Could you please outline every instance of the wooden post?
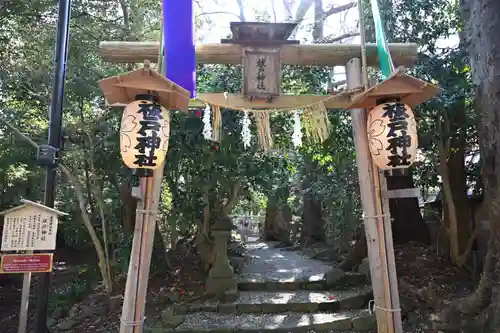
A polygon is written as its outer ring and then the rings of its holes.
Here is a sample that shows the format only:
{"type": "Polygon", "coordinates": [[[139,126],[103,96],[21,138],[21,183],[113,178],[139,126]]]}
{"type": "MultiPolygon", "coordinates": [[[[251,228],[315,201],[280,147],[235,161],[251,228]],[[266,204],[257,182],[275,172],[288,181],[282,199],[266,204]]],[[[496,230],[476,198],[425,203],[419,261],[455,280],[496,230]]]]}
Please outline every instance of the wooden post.
{"type": "MultiPolygon", "coordinates": [[[[377,319],[377,331],[380,333],[387,333],[394,332],[394,327],[390,316],[390,312],[380,310],[381,307],[386,309],[390,307],[390,302],[387,296],[390,295],[389,286],[384,283],[384,271],[383,266],[386,266],[385,258],[381,258],[381,247],[379,234],[376,223],[377,219],[377,214],[375,194],[375,190],[373,184],[374,176],[374,172],[372,160],[368,145],[367,126],[367,117],[365,109],[351,109],[351,117],[356,153],[356,160],[357,164],[364,223],[367,242],[370,271],[374,296],[375,307],[375,311],[377,319]]],[[[346,65],[347,89],[354,89],[362,86],[361,73],[361,65],[359,59],[355,58],[349,60],[346,65]]]]}
{"type": "MultiPolygon", "coordinates": [[[[29,305],[30,288],[31,282],[31,272],[23,273],[23,280],[21,297],[21,301],[19,319],[18,333],[27,333],[27,324],[29,305]]],[[[33,251],[27,251],[26,254],[33,254],[33,251]]]]}

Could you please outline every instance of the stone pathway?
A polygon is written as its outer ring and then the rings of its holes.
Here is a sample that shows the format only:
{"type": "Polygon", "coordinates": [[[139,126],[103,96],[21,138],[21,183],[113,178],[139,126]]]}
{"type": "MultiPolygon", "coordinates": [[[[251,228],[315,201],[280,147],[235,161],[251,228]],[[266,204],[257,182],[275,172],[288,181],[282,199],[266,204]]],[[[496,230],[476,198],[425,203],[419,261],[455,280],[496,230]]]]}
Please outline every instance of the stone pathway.
{"type": "Polygon", "coordinates": [[[189,306],[184,309],[177,309],[176,312],[185,315],[185,321],[177,327],[174,332],[206,333],[211,332],[237,333],[264,332],[363,332],[376,331],[376,322],[374,316],[368,313],[367,306],[372,297],[372,290],[366,283],[366,276],[354,273],[347,274],[333,268],[325,263],[311,259],[296,252],[275,248],[275,243],[267,243],[255,241],[247,244],[247,264],[240,270],[237,299],[220,302],[212,300],[189,306]]]}
{"type": "Polygon", "coordinates": [[[296,252],[288,251],[281,251],[281,249],[272,247],[277,243],[252,242],[247,244],[248,254],[251,259],[247,266],[242,269],[240,273],[240,280],[255,282],[271,281],[288,282],[292,282],[307,279],[321,279],[323,275],[331,269],[331,266],[319,261],[313,260],[296,252]]]}

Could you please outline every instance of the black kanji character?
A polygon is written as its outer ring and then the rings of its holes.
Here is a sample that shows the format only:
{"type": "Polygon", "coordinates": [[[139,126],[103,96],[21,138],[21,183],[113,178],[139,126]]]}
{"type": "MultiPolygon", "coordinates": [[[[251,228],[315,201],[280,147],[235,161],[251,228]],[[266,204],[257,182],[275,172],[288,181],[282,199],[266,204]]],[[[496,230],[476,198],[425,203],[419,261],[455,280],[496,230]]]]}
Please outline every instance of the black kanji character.
{"type": "Polygon", "coordinates": [[[156,163],[157,157],[153,155],[147,154],[149,155],[143,154],[138,154],[140,155],[135,155],[136,161],[133,163],[140,167],[149,166],[154,167],[152,166],[156,166],[156,163]]]}
{"type": "Polygon", "coordinates": [[[395,137],[397,136],[396,131],[407,131],[408,127],[408,122],[405,120],[398,120],[396,121],[391,121],[388,123],[389,131],[387,135],[387,137],[395,137]]]}
{"type": "Polygon", "coordinates": [[[140,108],[137,113],[141,113],[143,114],[143,118],[144,120],[157,121],[161,119],[163,119],[161,107],[159,105],[155,104],[145,103],[139,104],[140,108]]]}
{"type": "Polygon", "coordinates": [[[146,136],[149,135],[145,132],[149,130],[150,130],[154,132],[158,132],[160,129],[160,123],[157,121],[146,120],[142,120],[139,122],[141,127],[140,128],[138,132],[138,134],[142,136],[146,136]]]}
{"type": "Polygon", "coordinates": [[[404,119],[409,117],[409,116],[406,112],[406,108],[404,104],[400,103],[390,103],[392,104],[387,104],[382,108],[386,111],[383,113],[383,117],[387,117],[391,120],[397,121],[400,120],[404,120],[404,119]]]}
{"type": "Polygon", "coordinates": [[[154,131],[153,130],[151,136],[137,137],[137,145],[134,147],[142,154],[144,154],[146,148],[152,150],[154,155],[154,150],[159,148],[160,147],[161,139],[162,138],[158,137],[158,133],[154,131]]]}
{"type": "Polygon", "coordinates": [[[389,146],[385,149],[391,152],[391,154],[397,154],[398,152],[398,148],[401,148],[404,155],[407,151],[407,148],[411,146],[412,141],[411,140],[411,136],[406,133],[406,131],[402,131],[402,135],[394,137],[388,139],[389,146]]]}
{"type": "Polygon", "coordinates": [[[261,90],[265,90],[264,81],[265,77],[266,78],[264,73],[265,65],[265,58],[260,58],[258,59],[257,60],[257,75],[256,77],[258,81],[257,84],[257,89],[261,90]]]}
{"type": "Polygon", "coordinates": [[[400,155],[391,155],[387,158],[389,158],[389,163],[388,161],[387,166],[393,167],[404,166],[408,166],[410,165],[410,161],[409,160],[411,157],[411,155],[407,154],[404,154],[400,155]]]}

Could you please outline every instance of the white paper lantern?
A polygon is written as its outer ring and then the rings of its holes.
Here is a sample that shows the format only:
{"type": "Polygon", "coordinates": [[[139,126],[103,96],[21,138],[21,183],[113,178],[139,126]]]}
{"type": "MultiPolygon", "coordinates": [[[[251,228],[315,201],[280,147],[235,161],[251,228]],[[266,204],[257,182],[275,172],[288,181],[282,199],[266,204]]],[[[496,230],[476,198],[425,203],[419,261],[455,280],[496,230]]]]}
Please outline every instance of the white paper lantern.
{"type": "Polygon", "coordinates": [[[126,166],[133,169],[155,169],[161,166],[165,158],[166,153],[168,149],[168,143],[170,126],[168,111],[156,103],[146,100],[138,100],[131,103],[126,106],[123,113],[120,134],[120,149],[122,158],[126,166]]]}
{"type": "Polygon", "coordinates": [[[369,112],[367,127],[370,151],[376,165],[380,168],[384,170],[396,169],[409,167],[414,161],[416,157],[418,144],[416,120],[413,112],[410,107],[404,104],[395,102],[391,102],[378,105],[369,112]]]}

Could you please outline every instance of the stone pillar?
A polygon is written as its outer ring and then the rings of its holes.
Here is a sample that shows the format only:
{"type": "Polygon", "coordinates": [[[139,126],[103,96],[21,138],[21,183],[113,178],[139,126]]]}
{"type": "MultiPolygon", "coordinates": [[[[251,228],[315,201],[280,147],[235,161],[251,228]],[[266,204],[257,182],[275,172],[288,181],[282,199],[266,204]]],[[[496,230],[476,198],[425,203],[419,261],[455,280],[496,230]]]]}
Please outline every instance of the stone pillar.
{"type": "Polygon", "coordinates": [[[229,218],[223,218],[214,225],[212,229],[212,235],[214,239],[215,261],[214,266],[210,269],[206,283],[206,292],[211,295],[222,296],[228,291],[235,292],[237,291],[237,278],[235,277],[234,270],[230,264],[227,253],[227,245],[231,235],[231,231],[234,227],[229,218]]]}

